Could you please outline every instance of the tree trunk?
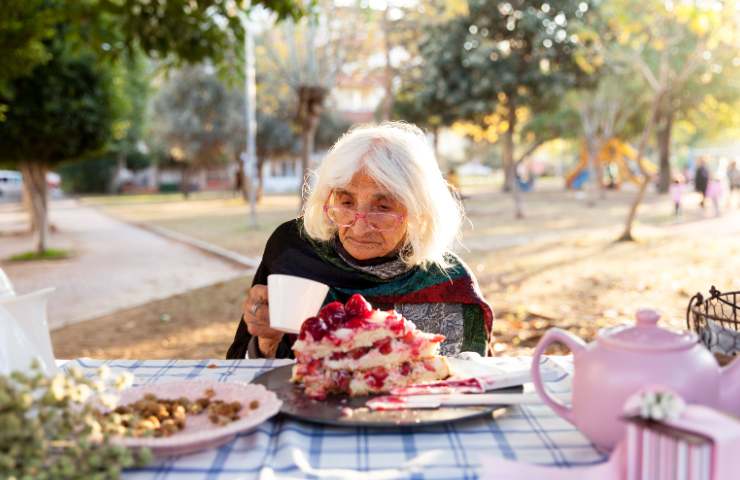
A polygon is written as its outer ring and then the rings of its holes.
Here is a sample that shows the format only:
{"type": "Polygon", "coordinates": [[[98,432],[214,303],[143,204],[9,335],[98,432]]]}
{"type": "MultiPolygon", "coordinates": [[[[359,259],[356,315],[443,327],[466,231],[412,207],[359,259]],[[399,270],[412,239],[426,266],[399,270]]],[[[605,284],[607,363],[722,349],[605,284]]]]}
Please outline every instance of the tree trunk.
{"type": "Polygon", "coordinates": [[[108,183],[106,189],[109,194],[121,193],[121,189],[122,185],[120,182],[120,180],[126,167],[126,157],[125,153],[122,148],[118,153],[116,160],[116,166],[115,173],[108,183]]]}
{"type": "Polygon", "coordinates": [[[588,167],[590,178],[588,190],[589,192],[587,203],[588,207],[594,207],[596,204],[599,197],[599,192],[602,188],[602,173],[598,164],[599,146],[599,142],[595,139],[586,139],[586,152],[588,156],[588,167]]]}
{"type": "Polygon", "coordinates": [[[28,213],[29,222],[29,226],[28,233],[33,234],[36,230],[36,226],[33,208],[32,198],[32,194],[29,188],[29,183],[26,182],[25,178],[26,174],[22,172],[24,172],[23,166],[21,164],[20,169],[23,174],[22,193],[21,201],[23,209],[28,213]]]}
{"type": "Polygon", "coordinates": [[[29,194],[31,218],[31,223],[37,236],[37,242],[36,250],[39,255],[43,254],[48,248],[48,198],[46,178],[46,165],[38,164],[31,162],[24,162],[20,164],[20,169],[23,176],[24,187],[29,194]]]}
{"type": "Polygon", "coordinates": [[[507,129],[504,133],[502,145],[502,160],[504,171],[504,181],[502,191],[507,192],[511,191],[515,179],[514,150],[513,133],[514,135],[514,125],[516,118],[515,107],[510,100],[508,107],[507,114],[508,125],[507,129]]]}
{"type": "Polygon", "coordinates": [[[153,166],[153,180],[154,182],[152,186],[155,192],[160,192],[160,184],[161,186],[160,178],[161,178],[159,165],[155,163],[153,166]]]}
{"type": "Polygon", "coordinates": [[[439,136],[440,126],[436,125],[432,127],[433,141],[433,149],[436,160],[437,159],[438,163],[440,163],[439,152],[439,136]]]}
{"type": "Polygon", "coordinates": [[[604,182],[604,165],[599,161],[598,156],[600,151],[604,144],[603,140],[599,145],[598,148],[595,159],[595,169],[597,193],[598,198],[602,200],[606,200],[606,186],[604,182]]]}
{"type": "Polygon", "coordinates": [[[328,92],[325,88],[318,86],[302,86],[298,88],[299,101],[297,118],[301,129],[302,146],[301,157],[301,165],[302,179],[300,195],[300,210],[302,211],[305,199],[304,194],[309,171],[310,155],[314,152],[315,137],[318,127],[321,113],[323,109],[323,104],[328,92]]]}
{"type": "Polygon", "coordinates": [[[183,168],[181,180],[181,191],[185,199],[189,199],[190,193],[190,168],[185,164],[183,168]]]}
{"type": "Polygon", "coordinates": [[[249,202],[249,193],[248,189],[249,185],[249,180],[247,176],[245,167],[244,162],[242,159],[242,154],[240,153],[236,155],[236,159],[237,169],[235,183],[235,194],[237,193],[241,194],[242,197],[245,202],[249,202]]]}
{"type": "Polygon", "coordinates": [[[520,219],[524,218],[523,206],[522,202],[521,193],[516,176],[517,164],[514,160],[514,146],[513,137],[516,126],[516,107],[510,99],[508,106],[507,115],[508,126],[504,136],[504,150],[503,154],[505,169],[505,191],[510,191],[514,202],[515,218],[520,219]]]}
{"type": "Polygon", "coordinates": [[[660,115],[659,129],[657,133],[657,137],[659,152],[659,170],[658,191],[661,193],[667,193],[671,182],[671,171],[670,156],[671,140],[674,112],[670,110],[660,115]]]}
{"type": "MultiPolygon", "coordinates": [[[[518,181],[517,182],[516,177],[512,183],[511,188],[512,196],[514,201],[515,217],[517,219],[523,219],[525,215],[523,211],[523,202],[521,192],[518,181]]],[[[512,163],[512,170],[516,171],[516,165],[512,163]]]]}
{"type": "Polygon", "coordinates": [[[257,184],[256,201],[257,203],[261,202],[264,193],[263,176],[264,160],[263,156],[262,159],[258,159],[257,166],[257,184]]]}
{"type": "Polygon", "coordinates": [[[389,11],[390,7],[387,3],[383,14],[382,25],[385,61],[384,84],[385,96],[383,100],[382,109],[382,120],[387,121],[391,119],[394,99],[392,88],[393,80],[393,75],[390,52],[392,47],[390,41],[390,26],[389,11]]]}
{"type": "Polygon", "coordinates": [[[643,176],[638,192],[630,208],[625,227],[625,229],[622,234],[618,239],[618,241],[634,241],[634,238],[632,234],[632,227],[637,214],[638,209],[645,195],[645,193],[650,182],[650,178],[643,176]]]}
{"type": "Polygon", "coordinates": [[[641,139],[638,149],[636,159],[638,166],[643,177],[638,192],[631,205],[625,225],[625,229],[617,241],[635,241],[632,233],[632,229],[637,213],[639,207],[643,199],[650,180],[650,176],[643,166],[643,156],[646,149],[648,140],[651,135],[657,120],[658,110],[663,94],[662,92],[658,92],[651,108],[651,113],[641,139]]]}
{"type": "Polygon", "coordinates": [[[300,195],[301,197],[300,203],[301,211],[304,205],[306,184],[308,178],[310,157],[314,150],[315,136],[318,125],[318,116],[314,119],[308,119],[306,123],[303,125],[302,134],[301,168],[302,175],[302,179],[300,195]]]}

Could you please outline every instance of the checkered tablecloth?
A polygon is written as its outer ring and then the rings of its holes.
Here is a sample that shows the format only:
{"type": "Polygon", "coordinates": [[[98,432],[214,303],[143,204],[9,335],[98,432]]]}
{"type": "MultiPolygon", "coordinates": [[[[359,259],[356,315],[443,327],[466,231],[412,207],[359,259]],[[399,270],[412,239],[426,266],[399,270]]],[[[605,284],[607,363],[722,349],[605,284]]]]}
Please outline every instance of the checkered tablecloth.
{"type": "MultiPolygon", "coordinates": [[[[280,415],[249,432],[238,435],[235,440],[219,448],[190,455],[161,460],[145,468],[127,471],[123,479],[191,480],[329,478],[327,469],[356,470],[357,475],[344,471],[331,478],[349,477],[378,478],[405,478],[417,480],[446,479],[475,479],[481,475],[480,456],[496,455],[519,461],[568,467],[595,464],[606,460],[606,456],[596,450],[588,440],[571,425],[558,417],[545,405],[512,407],[502,418],[483,418],[434,426],[388,429],[328,427],[295,421],[280,415]],[[299,468],[294,459],[296,450],[302,453],[312,469],[319,469],[318,475],[307,475],[307,467],[299,468]],[[416,458],[423,465],[415,471],[389,472],[416,458]]],[[[78,359],[67,362],[64,367],[76,366],[91,373],[104,363],[116,371],[128,371],[135,375],[137,385],[194,378],[224,381],[250,381],[262,372],[291,362],[283,360],[104,360],[78,359]]],[[[565,393],[570,390],[569,362],[561,360],[562,374],[554,377],[548,386],[551,391],[565,393]]],[[[497,367],[521,368],[530,358],[502,358],[495,359],[497,367]]]]}

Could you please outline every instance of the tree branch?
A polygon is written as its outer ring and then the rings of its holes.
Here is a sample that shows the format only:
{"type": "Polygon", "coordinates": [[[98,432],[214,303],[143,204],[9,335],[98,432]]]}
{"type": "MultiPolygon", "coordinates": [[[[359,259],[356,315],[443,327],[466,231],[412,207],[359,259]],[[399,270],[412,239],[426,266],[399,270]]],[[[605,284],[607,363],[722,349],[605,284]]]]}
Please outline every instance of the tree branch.
{"type": "Polygon", "coordinates": [[[534,143],[513,163],[517,166],[521,164],[524,160],[537,150],[541,145],[545,143],[545,140],[539,140],[534,143]]]}
{"type": "Polygon", "coordinates": [[[635,63],[638,69],[643,75],[643,76],[653,90],[657,91],[661,88],[661,84],[645,61],[644,61],[639,52],[633,52],[632,59],[635,63]]]}

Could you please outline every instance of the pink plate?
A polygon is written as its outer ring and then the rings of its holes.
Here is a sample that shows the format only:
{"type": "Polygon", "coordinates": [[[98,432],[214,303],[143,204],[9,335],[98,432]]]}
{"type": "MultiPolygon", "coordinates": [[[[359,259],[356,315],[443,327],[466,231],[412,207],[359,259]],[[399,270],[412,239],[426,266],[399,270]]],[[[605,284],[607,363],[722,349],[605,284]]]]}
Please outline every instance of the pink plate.
{"type": "Polygon", "coordinates": [[[240,419],[223,426],[218,426],[211,423],[206,414],[188,415],[186,428],[170,437],[148,438],[116,437],[113,442],[128,447],[149,447],[156,456],[165,456],[182,455],[220,446],[233,439],[237,434],[254,428],[279,412],[282,402],[275,394],[261,385],[233,382],[225,383],[206,380],[185,380],[172,382],[137,386],[126,390],[121,393],[119,405],[136,402],[146,394],[151,393],[161,398],[174,399],[184,397],[193,400],[203,397],[206,390],[210,387],[215,393],[214,399],[228,401],[240,401],[243,405],[240,419]],[[250,410],[249,405],[254,399],[260,403],[258,409],[250,410]]]}

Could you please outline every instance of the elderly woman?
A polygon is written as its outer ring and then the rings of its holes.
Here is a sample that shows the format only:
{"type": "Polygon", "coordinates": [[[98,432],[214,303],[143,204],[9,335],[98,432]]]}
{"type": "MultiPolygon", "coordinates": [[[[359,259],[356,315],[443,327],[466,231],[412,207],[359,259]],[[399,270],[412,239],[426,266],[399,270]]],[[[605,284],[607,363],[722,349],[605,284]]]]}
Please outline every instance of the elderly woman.
{"type": "Polygon", "coordinates": [[[295,336],[270,328],[268,309],[267,276],[274,273],[295,275],[319,281],[330,287],[325,303],[336,300],[345,301],[354,293],[360,293],[376,308],[397,310],[424,331],[444,334],[446,339],[441,348],[442,354],[451,355],[464,350],[487,354],[494,313],[480,294],[476,280],[460,259],[448,250],[458,235],[463,211],[442,176],[434,155],[423,134],[418,128],[402,123],[385,123],[378,126],[365,126],[352,129],[333,146],[318,170],[315,184],[307,199],[302,217],[279,226],[269,239],[243,308],[243,316],[226,358],[284,358],[292,356],[291,348],[295,336]]]}

